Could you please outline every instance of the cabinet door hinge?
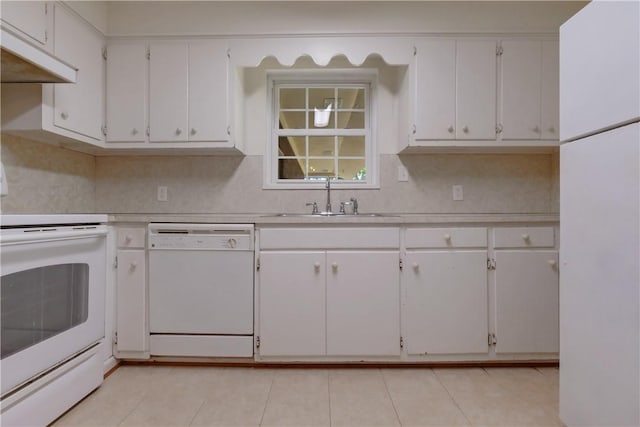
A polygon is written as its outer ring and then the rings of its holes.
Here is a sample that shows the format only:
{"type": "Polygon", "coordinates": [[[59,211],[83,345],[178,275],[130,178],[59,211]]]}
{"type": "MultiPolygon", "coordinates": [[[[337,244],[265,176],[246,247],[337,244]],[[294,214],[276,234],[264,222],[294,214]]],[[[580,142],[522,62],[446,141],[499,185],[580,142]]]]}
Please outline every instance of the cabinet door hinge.
{"type": "Polygon", "coordinates": [[[118,268],[118,259],[117,255],[114,259],[113,268],[116,269],[118,268]]]}
{"type": "Polygon", "coordinates": [[[488,333],[488,345],[491,346],[495,345],[497,344],[497,340],[495,334],[490,333],[489,335],[488,333]]]}
{"type": "Polygon", "coordinates": [[[46,29],[44,32],[44,39],[46,43],[48,40],[48,32],[46,29]]]}
{"type": "Polygon", "coordinates": [[[503,125],[499,123],[497,123],[495,128],[496,134],[498,134],[502,133],[503,129],[503,125]]]}
{"type": "Polygon", "coordinates": [[[403,260],[401,257],[399,260],[399,269],[402,270],[403,270],[403,260]]]}
{"type": "Polygon", "coordinates": [[[118,343],[117,330],[114,334],[113,343],[113,345],[117,345],[118,343]]]}
{"type": "Polygon", "coordinates": [[[487,261],[487,269],[490,270],[495,270],[496,268],[496,260],[491,258],[488,258],[487,261]]]}
{"type": "Polygon", "coordinates": [[[45,15],[49,14],[48,13],[48,4],[46,1],[44,5],[45,15]]]}
{"type": "Polygon", "coordinates": [[[107,136],[107,126],[105,125],[104,124],[101,128],[101,130],[104,136],[107,136]]]}
{"type": "Polygon", "coordinates": [[[260,337],[258,336],[256,336],[256,348],[259,349],[260,347],[260,337]]]}
{"type": "Polygon", "coordinates": [[[503,47],[501,46],[497,46],[496,51],[496,55],[499,56],[503,55],[503,47]]]}
{"type": "Polygon", "coordinates": [[[260,258],[257,258],[256,263],[256,270],[259,271],[260,271],[261,264],[260,262],[260,258]]]}
{"type": "Polygon", "coordinates": [[[150,47],[148,47],[146,53],[147,59],[150,60],[151,53],[150,51],[150,47]]]}
{"type": "Polygon", "coordinates": [[[146,136],[150,136],[150,128],[149,125],[146,129],[146,136]]]}
{"type": "Polygon", "coordinates": [[[404,347],[404,341],[402,335],[400,338],[400,349],[403,349],[404,347]]]}
{"type": "Polygon", "coordinates": [[[416,56],[417,54],[417,48],[415,45],[413,48],[413,55],[416,56]]]}
{"type": "Polygon", "coordinates": [[[231,57],[231,50],[229,47],[226,52],[227,57],[230,59],[231,57]]]}
{"type": "Polygon", "coordinates": [[[107,48],[105,45],[102,49],[102,56],[104,60],[107,60],[107,48]]]}

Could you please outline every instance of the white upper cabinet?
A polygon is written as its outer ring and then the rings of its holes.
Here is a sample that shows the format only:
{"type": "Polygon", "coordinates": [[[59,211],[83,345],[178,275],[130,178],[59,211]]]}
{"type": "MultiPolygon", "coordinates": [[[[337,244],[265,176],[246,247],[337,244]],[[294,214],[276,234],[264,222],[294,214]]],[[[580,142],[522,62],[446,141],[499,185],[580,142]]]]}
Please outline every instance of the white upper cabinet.
{"type": "Polygon", "coordinates": [[[487,41],[465,40],[456,42],[456,139],[487,140],[495,139],[496,111],[496,41],[487,41]]]}
{"type": "Polygon", "coordinates": [[[455,94],[456,76],[456,44],[455,40],[426,40],[418,44],[416,55],[416,70],[417,78],[415,104],[416,111],[415,130],[416,139],[441,140],[455,138],[456,115],[456,98],[455,94]]]}
{"type": "Polygon", "coordinates": [[[145,43],[133,43],[129,44],[113,44],[109,46],[107,54],[106,81],[108,89],[106,95],[107,100],[106,106],[107,140],[111,142],[129,141],[138,142],[144,142],[146,138],[147,90],[147,49],[145,43]]]}
{"type": "Polygon", "coordinates": [[[415,140],[440,140],[461,139],[472,140],[495,139],[496,71],[496,41],[456,40],[421,40],[416,47],[415,140]]]}
{"type": "Polygon", "coordinates": [[[53,85],[54,96],[53,101],[54,110],[53,124],[58,127],[100,141],[104,139],[102,128],[104,124],[104,77],[103,36],[96,30],[83,20],[79,18],[69,9],[59,4],[55,4],[55,29],[54,52],[56,56],[78,68],[76,84],[59,84],[53,85]]]}
{"type": "Polygon", "coordinates": [[[19,31],[22,35],[27,36],[27,40],[33,42],[37,45],[44,46],[48,40],[48,4],[44,1],[2,1],[0,4],[0,15],[3,22],[8,24],[15,29],[19,31]]]}
{"type": "Polygon", "coordinates": [[[185,43],[155,43],[150,45],[149,81],[150,95],[150,111],[149,115],[150,141],[155,142],[180,141],[186,141],[188,137],[187,129],[189,124],[189,46],[185,43]]]}
{"type": "Polygon", "coordinates": [[[226,42],[217,40],[202,42],[194,42],[189,45],[189,134],[189,141],[224,141],[229,138],[227,61],[226,42]]]}
{"type": "Polygon", "coordinates": [[[501,69],[501,124],[502,128],[501,139],[506,140],[536,140],[540,139],[549,140],[558,140],[558,80],[559,76],[558,61],[558,41],[524,40],[503,40],[502,44],[501,69]]]}

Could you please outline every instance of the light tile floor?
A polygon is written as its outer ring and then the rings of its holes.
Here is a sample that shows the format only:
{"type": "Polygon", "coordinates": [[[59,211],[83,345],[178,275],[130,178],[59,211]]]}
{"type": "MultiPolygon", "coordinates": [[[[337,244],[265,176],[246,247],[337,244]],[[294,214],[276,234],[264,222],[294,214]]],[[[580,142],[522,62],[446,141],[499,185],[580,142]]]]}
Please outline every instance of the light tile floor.
{"type": "Polygon", "coordinates": [[[558,417],[558,369],[554,368],[386,369],[282,369],[149,366],[123,366],[115,371],[99,388],[55,422],[55,426],[403,426],[563,426],[558,417]]]}

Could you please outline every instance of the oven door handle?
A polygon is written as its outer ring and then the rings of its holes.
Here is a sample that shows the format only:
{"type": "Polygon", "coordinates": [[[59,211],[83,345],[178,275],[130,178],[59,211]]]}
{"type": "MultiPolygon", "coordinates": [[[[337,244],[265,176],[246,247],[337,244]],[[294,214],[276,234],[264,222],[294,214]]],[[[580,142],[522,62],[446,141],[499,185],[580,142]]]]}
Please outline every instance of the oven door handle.
{"type": "Polygon", "coordinates": [[[40,230],[32,232],[25,232],[21,233],[0,235],[0,244],[5,245],[10,244],[31,243],[35,243],[62,240],[81,239],[93,237],[101,237],[107,235],[107,226],[97,226],[89,229],[65,230],[40,230]]]}

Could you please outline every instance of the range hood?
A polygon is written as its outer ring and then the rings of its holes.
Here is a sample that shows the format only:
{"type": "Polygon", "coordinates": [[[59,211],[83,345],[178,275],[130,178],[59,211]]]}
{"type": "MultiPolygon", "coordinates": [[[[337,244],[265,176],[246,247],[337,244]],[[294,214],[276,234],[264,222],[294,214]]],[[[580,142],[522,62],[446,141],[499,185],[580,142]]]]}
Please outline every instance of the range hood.
{"type": "Polygon", "coordinates": [[[77,69],[52,55],[24,41],[2,27],[0,41],[0,79],[2,83],[75,83],[77,78],[77,69]]]}

